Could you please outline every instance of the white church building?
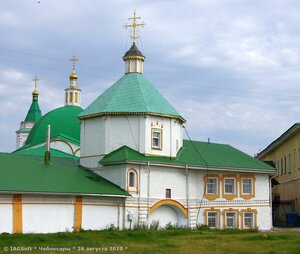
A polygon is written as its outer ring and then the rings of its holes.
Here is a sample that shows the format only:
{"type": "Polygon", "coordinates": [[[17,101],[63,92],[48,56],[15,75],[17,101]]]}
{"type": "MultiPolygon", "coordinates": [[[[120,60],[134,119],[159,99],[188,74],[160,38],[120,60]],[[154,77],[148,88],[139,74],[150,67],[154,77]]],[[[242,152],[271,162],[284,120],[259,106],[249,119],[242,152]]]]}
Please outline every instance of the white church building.
{"type": "Polygon", "coordinates": [[[98,230],[113,226],[123,229],[140,225],[164,227],[170,225],[194,228],[198,225],[205,225],[215,229],[223,229],[228,228],[270,230],[272,225],[270,194],[270,177],[276,173],[274,168],[228,145],[188,140],[184,140],[184,128],[188,123],[143,74],[143,66],[145,57],[137,47],[135,29],[138,25],[134,14],[132,26],[133,30],[133,44],[123,57],[125,64],[125,74],[105,91],[84,110],[80,107],[81,97],[74,65],[70,78],[70,84],[65,90],[65,105],[42,116],[38,103],[38,92],[36,86],[33,95],[33,104],[17,133],[17,150],[10,154],[0,152],[0,232],[17,233],[42,233],[72,230],[98,230]],[[51,125],[50,144],[50,161],[44,158],[47,125],[51,125]],[[23,131],[26,122],[30,122],[30,130],[23,131]]]}

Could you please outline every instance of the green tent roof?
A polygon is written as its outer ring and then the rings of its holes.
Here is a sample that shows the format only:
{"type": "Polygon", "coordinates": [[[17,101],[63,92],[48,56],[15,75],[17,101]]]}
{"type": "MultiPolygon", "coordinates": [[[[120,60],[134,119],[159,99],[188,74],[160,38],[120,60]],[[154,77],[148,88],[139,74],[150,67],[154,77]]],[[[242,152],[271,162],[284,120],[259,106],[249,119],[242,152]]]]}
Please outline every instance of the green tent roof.
{"type": "Polygon", "coordinates": [[[81,166],[78,166],[78,162],[76,160],[63,158],[52,158],[49,165],[43,164],[44,158],[36,156],[30,156],[15,154],[0,153],[0,192],[19,192],[58,193],[78,194],[119,195],[129,195],[126,191],[81,166]]]}
{"type": "Polygon", "coordinates": [[[146,156],[126,146],[120,148],[105,156],[100,162],[104,165],[133,161],[144,162],[153,162],[167,164],[178,164],[194,166],[217,168],[244,169],[245,171],[248,169],[253,169],[259,171],[274,171],[276,170],[272,167],[226,144],[221,144],[183,140],[183,146],[179,151],[176,158],[157,156],[146,156]]]}
{"type": "MultiPolygon", "coordinates": [[[[44,156],[45,154],[46,149],[44,145],[42,146],[31,148],[27,150],[18,150],[12,153],[17,154],[27,155],[38,156],[44,156]]],[[[79,158],[73,155],[63,152],[59,150],[50,148],[51,158],[53,157],[66,158],[71,158],[76,160],[80,159],[79,158]]]]}
{"type": "Polygon", "coordinates": [[[33,122],[35,123],[39,121],[42,116],[40,108],[38,102],[38,98],[37,96],[33,96],[33,98],[32,103],[24,121],[27,122],[33,122]]]}
{"type": "Polygon", "coordinates": [[[151,83],[147,80],[143,74],[134,73],[130,73],[125,75],[105,91],[92,103],[78,116],[81,118],[91,117],[95,116],[115,114],[150,114],[176,118],[184,120],[179,114],[168,102],[151,83]]]}
{"type": "Polygon", "coordinates": [[[46,141],[46,135],[47,125],[51,125],[51,139],[59,138],[79,145],[80,141],[80,122],[77,116],[81,113],[83,109],[77,106],[66,106],[55,109],[49,112],[45,115],[35,124],[30,133],[26,141],[24,146],[17,150],[22,150],[35,145],[43,143],[46,141]]]}

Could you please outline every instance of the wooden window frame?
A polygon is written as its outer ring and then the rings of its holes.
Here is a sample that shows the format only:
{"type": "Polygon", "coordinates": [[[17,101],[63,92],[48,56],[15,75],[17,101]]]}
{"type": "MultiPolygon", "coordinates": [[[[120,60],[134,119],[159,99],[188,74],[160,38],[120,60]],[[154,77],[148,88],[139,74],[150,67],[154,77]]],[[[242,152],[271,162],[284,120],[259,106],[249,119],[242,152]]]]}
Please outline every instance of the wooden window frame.
{"type": "Polygon", "coordinates": [[[216,227],[212,227],[212,229],[220,229],[220,223],[221,225],[220,221],[221,223],[220,218],[221,218],[220,214],[221,214],[219,209],[218,209],[210,208],[212,209],[208,209],[204,210],[205,224],[206,225],[208,226],[208,214],[214,212],[212,213],[216,213],[217,215],[217,221],[218,219],[216,227]]]}
{"type": "Polygon", "coordinates": [[[242,229],[249,230],[258,228],[257,227],[257,211],[256,209],[246,208],[248,209],[243,209],[241,210],[242,220],[242,229]],[[245,225],[244,218],[245,220],[245,213],[253,213],[253,228],[246,228],[245,225]]]}
{"type": "Polygon", "coordinates": [[[238,190],[237,186],[238,180],[238,176],[234,174],[224,174],[222,177],[222,197],[228,200],[232,200],[238,196],[238,190]],[[234,193],[226,193],[225,190],[225,180],[228,179],[233,179],[234,181],[234,193]]]}
{"type": "Polygon", "coordinates": [[[163,144],[163,130],[161,129],[155,128],[151,128],[151,149],[154,150],[162,150],[163,144]],[[153,145],[154,132],[160,133],[160,143],[158,147],[154,146],[153,145]]]}
{"type": "Polygon", "coordinates": [[[205,198],[209,200],[214,200],[220,197],[220,176],[217,174],[206,174],[203,179],[204,181],[204,187],[205,185],[204,192],[204,198],[205,198]],[[216,178],[217,180],[216,186],[217,188],[217,193],[211,194],[207,193],[207,180],[210,178],[216,178]]]}
{"type": "Polygon", "coordinates": [[[227,228],[235,229],[239,229],[239,217],[240,213],[238,209],[234,209],[231,208],[223,210],[223,219],[224,229],[227,228]],[[235,213],[236,217],[235,216],[235,221],[236,227],[227,227],[227,222],[226,217],[227,219],[226,214],[229,213],[235,213]]]}
{"type": "Polygon", "coordinates": [[[256,178],[255,175],[241,175],[240,178],[240,197],[244,199],[251,199],[255,197],[256,178]],[[243,179],[251,179],[252,181],[252,194],[244,193],[243,190],[243,179]]]}

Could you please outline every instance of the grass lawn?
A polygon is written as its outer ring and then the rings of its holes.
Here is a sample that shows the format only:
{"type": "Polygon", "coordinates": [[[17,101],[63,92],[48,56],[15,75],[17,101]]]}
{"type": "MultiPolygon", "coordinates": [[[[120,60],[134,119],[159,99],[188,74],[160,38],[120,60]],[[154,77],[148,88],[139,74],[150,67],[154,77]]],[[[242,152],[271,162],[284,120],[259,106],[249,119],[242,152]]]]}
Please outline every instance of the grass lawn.
{"type": "Polygon", "coordinates": [[[149,231],[145,230],[105,231],[91,231],[76,233],[38,234],[14,235],[0,235],[0,253],[62,253],[62,249],[51,250],[50,248],[68,248],[64,253],[144,253],[173,253],[178,254],[199,253],[203,253],[207,254],[212,253],[266,253],[273,254],[277,253],[300,254],[300,232],[272,232],[266,233],[229,230],[220,231],[206,230],[173,230],[149,231]],[[27,250],[21,251],[20,247],[29,247],[27,250]],[[98,248],[93,251],[90,248],[98,248]]]}

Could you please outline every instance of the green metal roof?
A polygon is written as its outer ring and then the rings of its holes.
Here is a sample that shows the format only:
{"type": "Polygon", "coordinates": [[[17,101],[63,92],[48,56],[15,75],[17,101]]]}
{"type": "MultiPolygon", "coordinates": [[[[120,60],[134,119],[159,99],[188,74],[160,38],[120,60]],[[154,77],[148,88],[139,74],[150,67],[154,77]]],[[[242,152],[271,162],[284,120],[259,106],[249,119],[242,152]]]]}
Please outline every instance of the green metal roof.
{"type": "Polygon", "coordinates": [[[27,192],[50,193],[87,194],[110,195],[129,195],[126,191],[122,189],[85,168],[81,166],[78,166],[78,162],[76,160],[63,158],[51,158],[49,166],[43,163],[44,159],[43,157],[22,155],[16,154],[0,153],[0,192],[27,192]]]}
{"type": "Polygon", "coordinates": [[[134,73],[130,73],[125,75],[105,91],[92,103],[78,116],[81,118],[91,117],[95,116],[115,114],[151,114],[177,118],[184,120],[179,114],[168,102],[151,83],[147,80],[143,74],[134,73]]]}
{"type": "MultiPolygon", "coordinates": [[[[36,148],[31,148],[27,150],[18,150],[12,153],[17,154],[27,155],[38,156],[44,156],[46,150],[44,144],[43,146],[35,147],[36,148]]],[[[66,158],[71,158],[76,160],[80,159],[79,158],[73,155],[63,152],[59,150],[50,148],[51,156],[51,157],[66,158]]]]}
{"type": "Polygon", "coordinates": [[[274,168],[226,144],[221,144],[183,140],[183,146],[179,151],[176,158],[157,156],[146,156],[126,146],[120,148],[105,156],[100,162],[101,164],[106,165],[118,163],[122,163],[132,161],[148,162],[153,162],[167,164],[178,164],[205,167],[211,167],[237,169],[253,169],[261,171],[275,171],[274,168]]]}
{"type": "Polygon", "coordinates": [[[32,103],[24,121],[27,122],[33,122],[35,123],[39,121],[42,116],[40,108],[38,102],[38,98],[37,96],[33,96],[33,98],[32,103]]]}
{"type": "Polygon", "coordinates": [[[77,106],[65,106],[56,109],[49,112],[45,115],[35,124],[30,133],[25,143],[25,146],[21,148],[21,150],[37,144],[44,143],[46,140],[46,135],[47,125],[51,125],[51,139],[61,138],[62,139],[66,138],[67,140],[79,145],[80,141],[80,122],[77,116],[81,113],[83,109],[77,106]]]}

